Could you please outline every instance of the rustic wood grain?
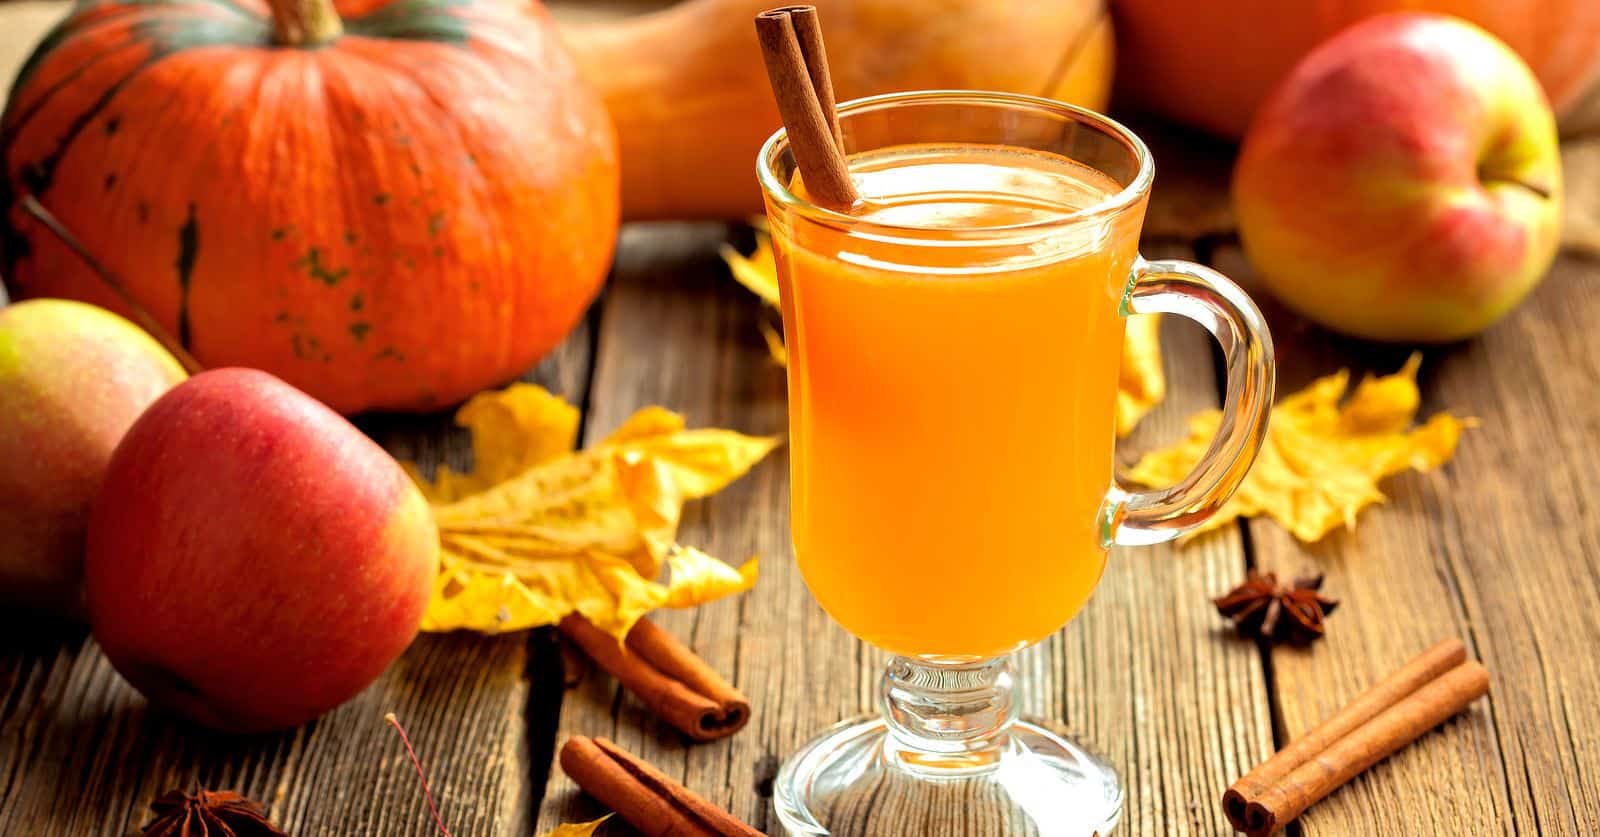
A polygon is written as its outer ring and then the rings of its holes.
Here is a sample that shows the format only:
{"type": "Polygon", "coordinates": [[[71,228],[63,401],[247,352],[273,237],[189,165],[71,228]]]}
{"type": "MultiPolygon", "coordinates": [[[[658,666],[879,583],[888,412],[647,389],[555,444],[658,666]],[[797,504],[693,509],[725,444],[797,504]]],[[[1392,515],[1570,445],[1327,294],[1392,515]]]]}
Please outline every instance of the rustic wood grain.
{"type": "MultiPolygon", "coordinates": [[[[1315,806],[1295,828],[1306,834],[1600,834],[1600,609],[1600,489],[1594,488],[1599,413],[1600,147],[1593,138],[1565,146],[1568,254],[1526,308],[1479,340],[1428,351],[1423,373],[1424,413],[1446,408],[1481,418],[1456,460],[1438,474],[1402,476],[1385,484],[1391,502],[1365,512],[1359,529],[1305,548],[1267,521],[1208,535],[1185,547],[1115,552],[1098,593],[1078,620],[1020,660],[1025,709],[1078,737],[1121,768],[1129,795],[1119,835],[1227,834],[1217,803],[1225,784],[1419,649],[1447,633],[1463,636],[1495,677],[1490,699],[1315,806]],[[1205,599],[1238,581],[1247,563],[1289,572],[1316,565],[1345,605],[1330,621],[1331,638],[1307,651],[1278,650],[1266,657],[1229,634],[1205,599]]],[[[231,738],[205,733],[150,708],[117,677],[82,629],[0,615],[0,834],[122,835],[147,820],[146,804],[162,790],[190,783],[234,787],[271,804],[272,815],[295,834],[432,834],[414,778],[381,715],[394,710],[410,729],[454,834],[518,837],[600,811],[550,765],[557,732],[607,735],[757,826],[777,833],[769,803],[779,760],[826,724],[873,709],[883,658],[834,626],[807,595],[787,546],[787,462],[782,450],[724,493],[688,509],[683,539],[730,561],[761,553],[764,578],[750,595],[658,618],[755,700],[752,725],[729,741],[692,746],[596,671],[563,696],[556,642],[548,630],[497,638],[425,636],[358,699],[317,722],[281,735],[231,738]]],[[[728,230],[716,225],[657,225],[625,234],[614,294],[534,377],[586,407],[586,437],[602,436],[637,407],[656,402],[687,412],[692,422],[779,433],[785,425],[782,371],[770,364],[755,323],[769,315],[731,283],[713,252],[728,230]]],[[[1147,255],[1185,255],[1196,241],[1216,265],[1248,282],[1251,272],[1230,240],[1235,226],[1226,200],[1231,147],[1144,116],[1129,121],[1151,144],[1159,164],[1146,235],[1171,242],[1147,255]]],[[[1217,402],[1214,353],[1197,329],[1168,324],[1166,354],[1172,394],[1122,450],[1122,458],[1178,434],[1188,413],[1217,402]]],[[[1342,365],[1387,373],[1409,353],[1332,338],[1262,298],[1280,348],[1283,393],[1342,365]]],[[[442,416],[365,418],[360,424],[399,456],[465,464],[466,439],[442,416]]],[[[9,85],[27,51],[71,4],[58,0],[0,4],[0,85],[9,85]]],[[[872,821],[888,833],[932,833],[959,803],[883,806],[872,821]]],[[[658,2],[554,3],[571,20],[658,2]]]]}
{"type": "MultiPolygon", "coordinates": [[[[1071,626],[1021,659],[1023,709],[1065,730],[1121,766],[1130,792],[1123,828],[1134,834],[1214,834],[1226,829],[1214,803],[1230,778],[1272,751],[1271,724],[1258,651],[1224,632],[1206,597],[1237,582],[1245,563],[1237,530],[1185,547],[1116,552],[1096,598],[1071,626]]],[[[781,451],[734,487],[692,509],[682,537],[730,561],[758,551],[763,557],[762,577],[754,592],[692,611],[657,616],[751,697],[755,710],[751,726],[728,741],[695,746],[648,714],[603,672],[593,672],[563,700],[560,734],[606,735],[756,826],[778,834],[771,808],[770,781],[781,759],[831,722],[874,711],[883,658],[833,625],[808,595],[793,563],[787,530],[787,465],[781,451]]],[[[718,225],[667,225],[629,232],[603,313],[587,437],[602,436],[638,407],[657,402],[687,413],[692,422],[724,424],[751,432],[780,432],[785,426],[783,371],[770,363],[756,324],[769,314],[737,287],[711,254],[724,233],[718,225]]],[[[1216,403],[1215,370],[1205,336],[1195,328],[1171,324],[1167,349],[1174,394],[1143,426],[1126,451],[1179,435],[1186,414],[1216,403]]],[[[928,804],[881,798],[862,812],[873,833],[936,833],[960,815],[960,799],[928,804]]],[[[539,828],[595,816],[600,810],[556,770],[542,809],[539,828]]]]}
{"type": "MultiPolygon", "coordinates": [[[[113,670],[83,628],[51,625],[11,615],[0,629],[0,834],[123,835],[148,821],[148,803],[167,789],[197,785],[238,790],[269,805],[271,818],[295,834],[427,834],[433,831],[415,777],[383,715],[394,711],[407,727],[428,770],[442,809],[454,834],[526,837],[544,778],[555,708],[547,696],[559,693],[560,669],[550,631],[486,638],[465,634],[422,636],[379,680],[352,701],[316,722],[279,735],[232,737],[206,732],[150,707],[113,670]]],[[[378,416],[361,424],[400,457],[465,466],[469,452],[464,433],[449,428],[447,417],[378,416]]],[[[586,325],[530,377],[581,404],[586,394],[590,333],[586,325]]]]}
{"type": "MultiPolygon", "coordinates": [[[[1215,802],[1233,777],[1273,752],[1270,712],[1259,654],[1253,644],[1237,640],[1217,616],[1209,598],[1239,582],[1246,563],[1240,533],[1230,528],[1186,545],[1114,550],[1101,584],[1083,613],[1042,647],[1026,677],[1035,685],[1030,693],[1046,717],[1066,719],[1069,732],[1094,748],[1120,769],[1129,795],[1119,832],[1136,835],[1222,834],[1229,830],[1215,802]]],[[[1169,316],[1163,325],[1163,353],[1170,395],[1119,447],[1119,459],[1130,464],[1144,450],[1182,438],[1189,415],[1220,403],[1214,347],[1208,335],[1188,322],[1169,316]]],[[[1195,258],[1187,247],[1147,244],[1143,250],[1149,258],[1195,258]]]]}
{"type": "MultiPolygon", "coordinates": [[[[854,676],[837,677],[839,663],[853,669],[857,647],[810,602],[787,555],[787,459],[781,448],[739,482],[686,510],[681,540],[732,562],[757,553],[763,558],[761,578],[753,592],[688,611],[665,611],[653,616],[753,699],[754,711],[749,727],[729,740],[693,746],[675,730],[655,718],[602,672],[592,671],[562,699],[560,735],[606,736],[757,827],[767,827],[767,795],[780,755],[798,745],[802,735],[842,718],[857,706],[854,676]],[[783,641],[794,635],[811,639],[798,648],[783,641]]],[[[756,323],[766,312],[729,278],[715,251],[726,232],[723,226],[675,224],[635,227],[626,231],[600,321],[592,395],[584,436],[592,441],[608,433],[637,408],[656,403],[684,413],[692,425],[718,425],[752,433],[782,433],[785,423],[784,372],[770,361],[756,323]]],[[[591,818],[600,811],[555,768],[540,816],[541,832],[559,821],[591,818]]]]}
{"type": "MultiPolygon", "coordinates": [[[[1316,545],[1301,545],[1271,521],[1249,524],[1255,558],[1260,567],[1291,574],[1313,567],[1329,574],[1325,589],[1344,603],[1330,621],[1329,638],[1306,651],[1277,650],[1270,659],[1283,736],[1299,735],[1394,667],[1443,636],[1460,635],[1493,674],[1490,698],[1316,805],[1302,818],[1305,834],[1600,834],[1600,705],[1582,696],[1600,693],[1600,663],[1595,655],[1600,619],[1593,604],[1600,592],[1600,492],[1593,480],[1595,446],[1600,440],[1594,388],[1600,377],[1600,311],[1593,263],[1565,256],[1527,305],[1479,339],[1426,350],[1421,380],[1424,416],[1443,408],[1480,419],[1482,426],[1466,434],[1456,460],[1434,474],[1400,476],[1383,484],[1389,503],[1363,512],[1355,531],[1334,533],[1316,545]]],[[[1289,392],[1344,365],[1360,371],[1391,372],[1403,362],[1411,347],[1375,347],[1331,336],[1264,299],[1279,347],[1281,392],[1289,392]]],[[[1237,249],[1229,248],[1218,257],[1219,267],[1248,281],[1250,270],[1237,249]]]]}

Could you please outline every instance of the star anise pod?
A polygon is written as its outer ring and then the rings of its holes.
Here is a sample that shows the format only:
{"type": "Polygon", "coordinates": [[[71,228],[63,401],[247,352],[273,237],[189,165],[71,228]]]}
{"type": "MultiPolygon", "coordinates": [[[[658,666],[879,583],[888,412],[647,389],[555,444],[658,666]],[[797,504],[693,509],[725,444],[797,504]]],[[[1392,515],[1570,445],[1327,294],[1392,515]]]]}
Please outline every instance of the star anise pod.
{"type": "Polygon", "coordinates": [[[1258,574],[1253,571],[1244,583],[1226,594],[1213,600],[1220,614],[1230,619],[1241,634],[1274,641],[1283,640],[1296,644],[1307,643],[1324,635],[1324,618],[1337,607],[1338,602],[1321,594],[1322,574],[1296,579],[1289,585],[1280,585],[1275,573],[1258,574]]]}
{"type": "Polygon", "coordinates": [[[266,819],[264,806],[237,793],[229,791],[212,791],[201,789],[191,794],[181,790],[169,791],[152,802],[150,808],[157,817],[143,828],[144,837],[287,837],[286,833],[266,819]]]}

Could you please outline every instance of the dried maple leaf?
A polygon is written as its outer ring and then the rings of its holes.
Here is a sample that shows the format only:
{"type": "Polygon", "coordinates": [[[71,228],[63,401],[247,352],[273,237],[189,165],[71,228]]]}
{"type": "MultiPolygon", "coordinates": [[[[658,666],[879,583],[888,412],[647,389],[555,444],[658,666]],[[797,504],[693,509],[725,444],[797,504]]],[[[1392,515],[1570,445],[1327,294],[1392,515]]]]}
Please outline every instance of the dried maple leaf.
{"type": "Polygon", "coordinates": [[[173,789],[154,800],[150,807],[156,818],[142,828],[145,837],[287,837],[286,833],[275,826],[266,818],[264,806],[237,793],[229,791],[211,791],[202,789],[192,793],[173,789]]]}
{"type": "Polygon", "coordinates": [[[603,441],[583,451],[570,450],[577,417],[567,422],[564,401],[523,383],[501,392],[480,394],[465,406],[457,420],[472,431],[478,466],[468,474],[441,475],[433,496],[458,499],[436,502],[434,512],[441,536],[441,568],[422,624],[425,631],[464,629],[492,633],[553,624],[574,610],[620,639],[642,615],[657,607],[688,607],[748,589],[754,584],[758,565],[754,558],[737,569],[676,541],[683,504],[721,490],[770,452],[779,441],[716,429],[687,429],[683,417],[659,407],[641,409],[603,441]]]}
{"type": "Polygon", "coordinates": [[[1299,644],[1307,643],[1324,635],[1324,618],[1335,610],[1339,601],[1324,596],[1319,592],[1324,579],[1321,574],[1298,579],[1288,586],[1280,585],[1275,573],[1258,574],[1252,571],[1242,585],[1212,600],[1220,614],[1230,619],[1242,635],[1271,640],[1283,640],[1299,644]]]}
{"type": "MultiPolygon", "coordinates": [[[[1165,398],[1166,386],[1162,364],[1158,315],[1133,315],[1127,320],[1117,403],[1116,431],[1119,438],[1128,435],[1145,415],[1165,398]]],[[[735,279],[774,309],[781,303],[774,254],[768,234],[758,231],[756,249],[747,257],[730,246],[723,245],[720,252],[735,279]]],[[[769,324],[762,322],[761,327],[771,355],[778,364],[787,366],[787,351],[781,334],[769,324]]]]}
{"type": "MultiPolygon", "coordinates": [[[[1235,495],[1195,532],[1218,528],[1240,517],[1271,516],[1303,542],[1314,542],[1339,526],[1353,527],[1358,510],[1385,499],[1377,487],[1378,480],[1406,469],[1428,471],[1451,459],[1463,430],[1474,423],[1441,412],[1419,427],[1412,427],[1420,400],[1415,381],[1421,355],[1413,355],[1395,375],[1365,378],[1341,407],[1350,380],[1347,369],[1320,379],[1274,406],[1262,449],[1235,495]]],[[[1208,410],[1191,417],[1188,437],[1173,447],[1145,455],[1127,475],[1134,481],[1147,486],[1169,485],[1191,470],[1208,448],[1222,420],[1219,410],[1208,410]]]]}

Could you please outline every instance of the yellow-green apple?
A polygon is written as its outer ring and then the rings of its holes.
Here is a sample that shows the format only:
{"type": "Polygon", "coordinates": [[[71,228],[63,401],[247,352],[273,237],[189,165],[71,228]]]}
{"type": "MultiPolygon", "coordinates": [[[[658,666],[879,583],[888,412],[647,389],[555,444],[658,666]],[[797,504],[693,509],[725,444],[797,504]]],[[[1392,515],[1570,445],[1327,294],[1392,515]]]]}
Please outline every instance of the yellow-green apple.
{"type": "Polygon", "coordinates": [[[86,571],[87,604],[93,634],[116,669],[145,695],[206,726],[235,733],[285,729],[315,718],[350,698],[375,679],[415,637],[435,576],[439,541],[429,506],[395,461],[342,417],[305,394],[261,371],[222,369],[200,373],[160,398],[134,423],[116,450],[90,518],[86,571]]]}
{"type": "Polygon", "coordinates": [[[1244,249],[1266,286],[1292,308],[1329,328],[1360,337],[1392,341],[1449,341],[1476,334],[1513,309],[1545,275],[1558,247],[1562,187],[1555,121],[1543,91],[1525,64],[1506,45],[1470,23],[1439,14],[1399,13],[1372,18],[1350,27],[1313,50],[1273,92],[1246,134],[1233,177],[1233,198],[1244,249]]]}
{"type": "Polygon", "coordinates": [[[161,345],[129,321],[102,309],[70,300],[38,299],[0,308],[0,602],[33,610],[81,617],[83,553],[90,504],[99,487],[113,451],[130,425],[151,402],[186,377],[184,369],[161,345]]]}

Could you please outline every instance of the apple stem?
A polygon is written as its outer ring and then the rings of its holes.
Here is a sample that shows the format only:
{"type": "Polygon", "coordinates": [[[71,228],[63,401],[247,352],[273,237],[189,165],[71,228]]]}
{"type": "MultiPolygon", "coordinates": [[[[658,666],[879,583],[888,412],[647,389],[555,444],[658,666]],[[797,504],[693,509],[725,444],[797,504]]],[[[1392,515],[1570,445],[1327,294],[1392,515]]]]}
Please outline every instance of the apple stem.
{"type": "Polygon", "coordinates": [[[136,322],[166,348],[191,375],[204,371],[204,367],[141,305],[134,299],[120,280],[89,251],[87,247],[32,195],[25,195],[18,201],[22,209],[37,220],[87,265],[90,269],[127,307],[136,322]]]}
{"type": "Polygon", "coordinates": [[[446,837],[452,837],[442,819],[428,784],[428,780],[406,732],[393,712],[385,714],[384,720],[397,731],[420,782],[433,819],[439,831],[446,837]]]}

